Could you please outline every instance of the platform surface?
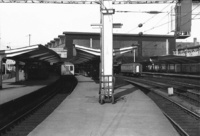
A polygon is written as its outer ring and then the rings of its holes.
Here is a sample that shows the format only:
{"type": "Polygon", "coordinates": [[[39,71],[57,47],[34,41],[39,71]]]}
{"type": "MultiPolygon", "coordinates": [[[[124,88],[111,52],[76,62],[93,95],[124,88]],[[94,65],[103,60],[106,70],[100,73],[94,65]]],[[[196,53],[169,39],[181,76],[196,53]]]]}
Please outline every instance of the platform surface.
{"type": "Polygon", "coordinates": [[[44,80],[36,80],[24,81],[24,78],[23,73],[20,73],[19,78],[20,82],[15,83],[15,77],[10,79],[5,80],[4,79],[2,88],[3,87],[0,91],[0,105],[2,104],[10,101],[20,97],[22,96],[38,90],[39,89],[46,86],[47,85],[52,83],[58,79],[59,77],[58,75],[52,74],[50,75],[48,79],[44,80]]]}
{"type": "Polygon", "coordinates": [[[178,136],[178,134],[166,118],[152,100],[148,97],[142,92],[135,87],[131,85],[121,86],[115,90],[115,97],[117,100],[115,104],[107,103],[100,105],[98,102],[98,91],[99,85],[87,77],[77,76],[78,84],[72,94],[67,97],[56,110],[31,132],[28,136],[178,136]]]}

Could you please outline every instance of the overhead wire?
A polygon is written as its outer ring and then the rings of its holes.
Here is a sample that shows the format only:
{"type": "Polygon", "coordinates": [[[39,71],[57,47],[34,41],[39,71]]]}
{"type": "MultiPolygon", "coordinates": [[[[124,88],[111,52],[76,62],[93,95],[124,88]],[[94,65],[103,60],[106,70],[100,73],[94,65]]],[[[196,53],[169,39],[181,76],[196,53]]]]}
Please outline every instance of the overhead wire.
{"type": "MultiPolygon", "coordinates": [[[[102,1],[104,0],[99,0],[100,8],[101,10],[105,9],[103,10],[108,10],[102,1]]],[[[112,21],[112,19],[109,15],[109,21],[112,21]]]]}
{"type": "MultiPolygon", "coordinates": [[[[190,22],[192,20],[198,15],[200,15],[200,13],[199,11],[196,15],[189,20],[180,26],[183,26],[190,22]]],[[[191,12],[195,10],[196,8],[200,6],[200,3],[191,11],[191,12]]]]}
{"type": "MultiPolygon", "coordinates": [[[[159,14],[155,14],[155,15],[144,22],[143,25],[152,19],[157,15],[159,14]]],[[[168,4],[168,5],[161,10],[161,12],[168,7],[171,3],[168,4]]]]}
{"type": "Polygon", "coordinates": [[[159,20],[157,22],[155,25],[155,26],[159,24],[164,18],[168,17],[171,12],[172,14],[173,9],[171,9],[170,12],[169,12],[159,20]]]}
{"type": "MultiPolygon", "coordinates": [[[[171,13],[173,9],[172,8],[170,12],[169,12],[162,18],[158,21],[157,22],[155,26],[147,30],[143,31],[143,32],[147,32],[154,29],[158,27],[160,27],[169,23],[175,20],[169,21],[160,25],[156,26],[159,22],[165,18],[171,13]]],[[[177,1],[176,4],[178,3],[177,1]]]]}
{"type": "Polygon", "coordinates": [[[170,21],[169,21],[165,23],[161,24],[157,26],[155,26],[151,28],[144,31],[142,32],[147,32],[153,30],[154,29],[162,26],[170,23],[171,22],[176,21],[174,20],[170,21]]]}
{"type": "MultiPolygon", "coordinates": [[[[152,30],[154,29],[170,23],[171,22],[175,21],[174,19],[172,20],[157,26],[155,26],[147,30],[146,30],[142,32],[147,32],[152,30]]],[[[136,13],[142,13],[141,11],[116,11],[114,12],[129,13],[131,12],[136,13]]],[[[146,20],[146,21],[140,24],[144,25],[145,24],[156,16],[158,14],[155,14],[155,15],[146,20]]],[[[180,18],[182,18],[186,16],[198,7],[200,6],[200,5],[199,3],[196,7],[189,12],[188,11],[186,15],[185,13],[185,15],[180,18]]],[[[156,25],[162,20],[170,14],[170,12],[166,12],[168,13],[156,23],[156,25]]],[[[161,12],[168,7],[171,3],[170,3],[160,11],[160,13],[164,13],[165,12],[161,12]]],[[[138,28],[139,26],[136,27],[128,31],[128,33],[129,33],[134,30],[138,28]]],[[[99,1],[101,5],[102,5],[106,8],[102,1],[101,0],[99,1]]],[[[196,16],[200,14],[200,13],[196,14],[191,20],[193,20],[196,16]]],[[[187,24],[189,21],[190,23],[190,20],[185,23],[180,26],[187,24]]],[[[149,12],[145,12],[143,13],[148,13],[149,12]]],[[[176,3],[178,3],[177,1],[176,3]]],[[[172,12],[172,9],[171,10],[172,12]]]]}
{"type": "MultiPolygon", "coordinates": [[[[176,21],[174,19],[172,20],[167,22],[159,25],[157,26],[155,26],[147,30],[146,30],[142,32],[147,32],[156,28],[158,28],[162,26],[170,23],[171,22],[176,21]]],[[[188,11],[186,15],[185,13],[185,15],[180,18],[182,18],[186,16],[193,11],[198,7],[200,6],[200,2],[198,5],[189,12],[188,11]]],[[[154,16],[150,18],[143,23],[141,24],[144,24],[148,22],[150,20],[156,16],[154,14],[154,16]]],[[[129,33],[134,30],[138,28],[138,26],[128,31],[128,33],[129,33]]],[[[164,19],[167,15],[169,15],[170,12],[167,13],[169,14],[167,14],[161,19],[160,20],[160,21],[164,19]]],[[[191,20],[193,20],[196,16],[200,14],[200,13],[197,13],[191,20]]],[[[189,21],[181,25],[181,26],[186,24],[187,23],[191,21],[189,20],[189,21]]],[[[168,5],[163,9],[161,11],[168,7],[170,4],[168,5]]],[[[133,11],[124,11],[127,12],[135,12],[133,11]]]]}
{"type": "MultiPolygon", "coordinates": [[[[142,32],[147,32],[156,28],[160,27],[169,23],[175,21],[175,19],[172,20],[157,26],[155,26],[147,30],[146,30],[142,32]]],[[[190,13],[192,13],[192,11],[193,11],[198,7],[200,6],[200,2],[198,5],[189,12],[188,11],[186,15],[185,13],[185,15],[180,18],[182,18],[186,16],[190,13]]],[[[193,19],[190,19],[190,20],[183,24],[184,25],[189,22],[191,22],[189,21],[193,19]]],[[[196,17],[199,13],[195,15],[196,17]]],[[[181,24],[181,26],[182,26],[182,25],[181,24]]]]}
{"type": "MultiPolygon", "coordinates": [[[[199,11],[196,15],[195,13],[195,16],[188,20],[188,21],[181,25],[179,26],[182,26],[188,23],[192,20],[196,20],[195,19],[196,16],[200,15],[200,13],[199,11]]],[[[189,14],[190,13],[191,13],[197,8],[200,6],[200,2],[198,5],[185,15],[180,18],[182,18],[189,14]]],[[[170,32],[166,33],[169,34],[169,33],[170,32]]],[[[171,20],[174,21],[176,20],[171,20]]]]}
{"type": "MultiPolygon", "coordinates": [[[[158,14],[155,14],[155,15],[146,20],[146,21],[140,24],[144,25],[145,24],[156,16],[158,14]]],[[[164,7],[161,11],[158,12],[163,13],[165,12],[161,12],[164,10],[170,5],[172,4],[170,2],[168,5],[164,7]]],[[[139,26],[136,27],[128,31],[127,33],[129,33],[134,30],[138,28],[139,26]]],[[[124,11],[126,13],[129,12],[137,12],[135,11],[124,11]]],[[[119,11],[119,12],[123,12],[123,11],[119,11]]],[[[146,13],[145,11],[144,13],[146,13]]]]}

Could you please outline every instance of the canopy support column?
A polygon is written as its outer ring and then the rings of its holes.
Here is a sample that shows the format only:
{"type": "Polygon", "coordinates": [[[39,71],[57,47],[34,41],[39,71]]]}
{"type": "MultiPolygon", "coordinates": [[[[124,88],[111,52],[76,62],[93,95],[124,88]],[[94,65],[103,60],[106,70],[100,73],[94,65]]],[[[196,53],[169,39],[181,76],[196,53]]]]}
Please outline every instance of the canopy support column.
{"type": "Polygon", "coordinates": [[[143,44],[142,40],[139,40],[138,43],[138,58],[140,58],[140,60],[143,56],[143,52],[142,49],[143,51],[142,47],[143,49],[142,44],[143,44]]]}
{"type": "Polygon", "coordinates": [[[65,35],[65,48],[67,48],[67,59],[72,59],[74,55],[73,52],[73,45],[74,47],[73,41],[73,37],[69,36],[70,35],[65,35]]]}

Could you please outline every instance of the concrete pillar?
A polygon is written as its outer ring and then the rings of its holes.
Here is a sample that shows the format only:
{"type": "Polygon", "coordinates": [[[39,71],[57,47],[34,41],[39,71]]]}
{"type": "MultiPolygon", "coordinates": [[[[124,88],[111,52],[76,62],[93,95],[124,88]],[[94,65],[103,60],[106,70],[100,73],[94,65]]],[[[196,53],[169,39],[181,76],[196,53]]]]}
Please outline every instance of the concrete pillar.
{"type": "MultiPolygon", "coordinates": [[[[103,12],[103,19],[102,17],[103,25],[102,33],[103,39],[102,44],[103,48],[102,46],[103,56],[103,63],[102,61],[104,67],[103,68],[104,72],[103,70],[104,75],[112,75],[113,56],[113,30],[112,26],[113,26],[112,14],[105,13],[105,15],[103,12]]],[[[104,4],[103,5],[108,9],[112,9],[112,2],[111,0],[109,1],[103,1],[104,4]]]]}
{"type": "Polygon", "coordinates": [[[73,42],[73,38],[71,36],[67,35],[65,37],[65,48],[67,48],[67,58],[69,59],[73,58],[73,46],[74,46],[73,42]]]}
{"type": "Polygon", "coordinates": [[[19,80],[19,61],[16,61],[16,70],[15,68],[16,72],[16,77],[15,80],[16,78],[15,82],[18,82],[19,80]]]}
{"type": "Polygon", "coordinates": [[[112,96],[113,99],[113,91],[114,86],[113,79],[113,21],[112,14],[114,14],[114,10],[112,8],[112,0],[102,0],[101,9],[101,21],[102,25],[101,34],[101,63],[100,70],[102,78],[101,81],[103,81],[101,87],[101,91],[105,90],[107,94],[105,95],[109,96],[112,96]]]}
{"type": "Polygon", "coordinates": [[[139,40],[138,43],[138,58],[142,58],[143,57],[142,50],[142,40],[139,40]]]}
{"type": "Polygon", "coordinates": [[[169,42],[167,38],[166,41],[166,55],[169,55],[169,42]]]}
{"type": "Polygon", "coordinates": [[[176,40],[177,39],[173,38],[169,40],[168,41],[168,46],[169,50],[168,51],[168,55],[173,55],[173,51],[175,51],[176,47],[176,40]]]}

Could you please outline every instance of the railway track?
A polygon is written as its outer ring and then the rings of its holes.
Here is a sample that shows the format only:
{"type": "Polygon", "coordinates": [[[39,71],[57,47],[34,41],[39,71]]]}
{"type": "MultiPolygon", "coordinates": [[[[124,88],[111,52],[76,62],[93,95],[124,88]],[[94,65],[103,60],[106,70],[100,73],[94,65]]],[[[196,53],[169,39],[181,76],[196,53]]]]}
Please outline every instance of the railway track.
{"type": "Polygon", "coordinates": [[[23,114],[22,114],[13,120],[8,122],[4,126],[0,128],[0,136],[26,136],[39,124],[49,115],[50,115],[61,102],[73,91],[73,89],[77,83],[76,78],[72,76],[70,77],[61,77],[57,83],[52,87],[50,88],[52,89],[54,93],[50,94],[43,100],[38,102],[32,107],[23,112],[23,114]]]}
{"type": "Polygon", "coordinates": [[[138,79],[137,80],[133,80],[133,78],[129,78],[125,77],[124,81],[125,80],[136,85],[137,86],[147,94],[160,108],[163,112],[168,118],[172,123],[180,134],[182,136],[199,136],[200,132],[200,116],[197,114],[175,102],[155,91],[156,89],[158,90],[157,86],[165,88],[166,87],[165,85],[161,83],[155,84],[151,85],[153,84],[150,82],[138,79]]]}
{"type": "Polygon", "coordinates": [[[159,94],[155,93],[150,93],[149,96],[162,110],[165,114],[166,115],[169,117],[171,122],[173,121],[173,124],[180,134],[180,135],[187,136],[198,136],[200,133],[200,117],[196,114],[178,104],[174,102],[169,100],[169,99],[162,97],[159,94]]]}
{"type": "Polygon", "coordinates": [[[145,79],[149,79],[148,80],[160,82],[167,83],[171,85],[186,87],[185,89],[192,88],[193,88],[194,92],[200,93],[200,81],[198,80],[182,78],[178,78],[162,77],[156,77],[144,76],[141,78],[145,79]]]}
{"type": "Polygon", "coordinates": [[[166,92],[166,94],[169,87],[173,87],[174,91],[175,94],[182,99],[195,106],[200,107],[200,92],[197,92],[197,90],[200,90],[200,86],[195,84],[189,83],[183,83],[180,81],[176,81],[163,78],[159,78],[145,77],[139,78],[123,77],[125,78],[133,80],[138,82],[142,82],[151,86],[158,87],[162,89],[162,91],[166,92]]]}
{"type": "Polygon", "coordinates": [[[147,77],[143,77],[142,79],[151,81],[156,82],[152,84],[161,83],[163,83],[174,88],[175,89],[174,92],[176,95],[184,99],[190,103],[194,105],[199,107],[200,105],[200,84],[199,86],[200,81],[194,80],[190,81],[190,80],[176,78],[172,80],[172,78],[161,78],[155,77],[157,78],[147,77]]]}

